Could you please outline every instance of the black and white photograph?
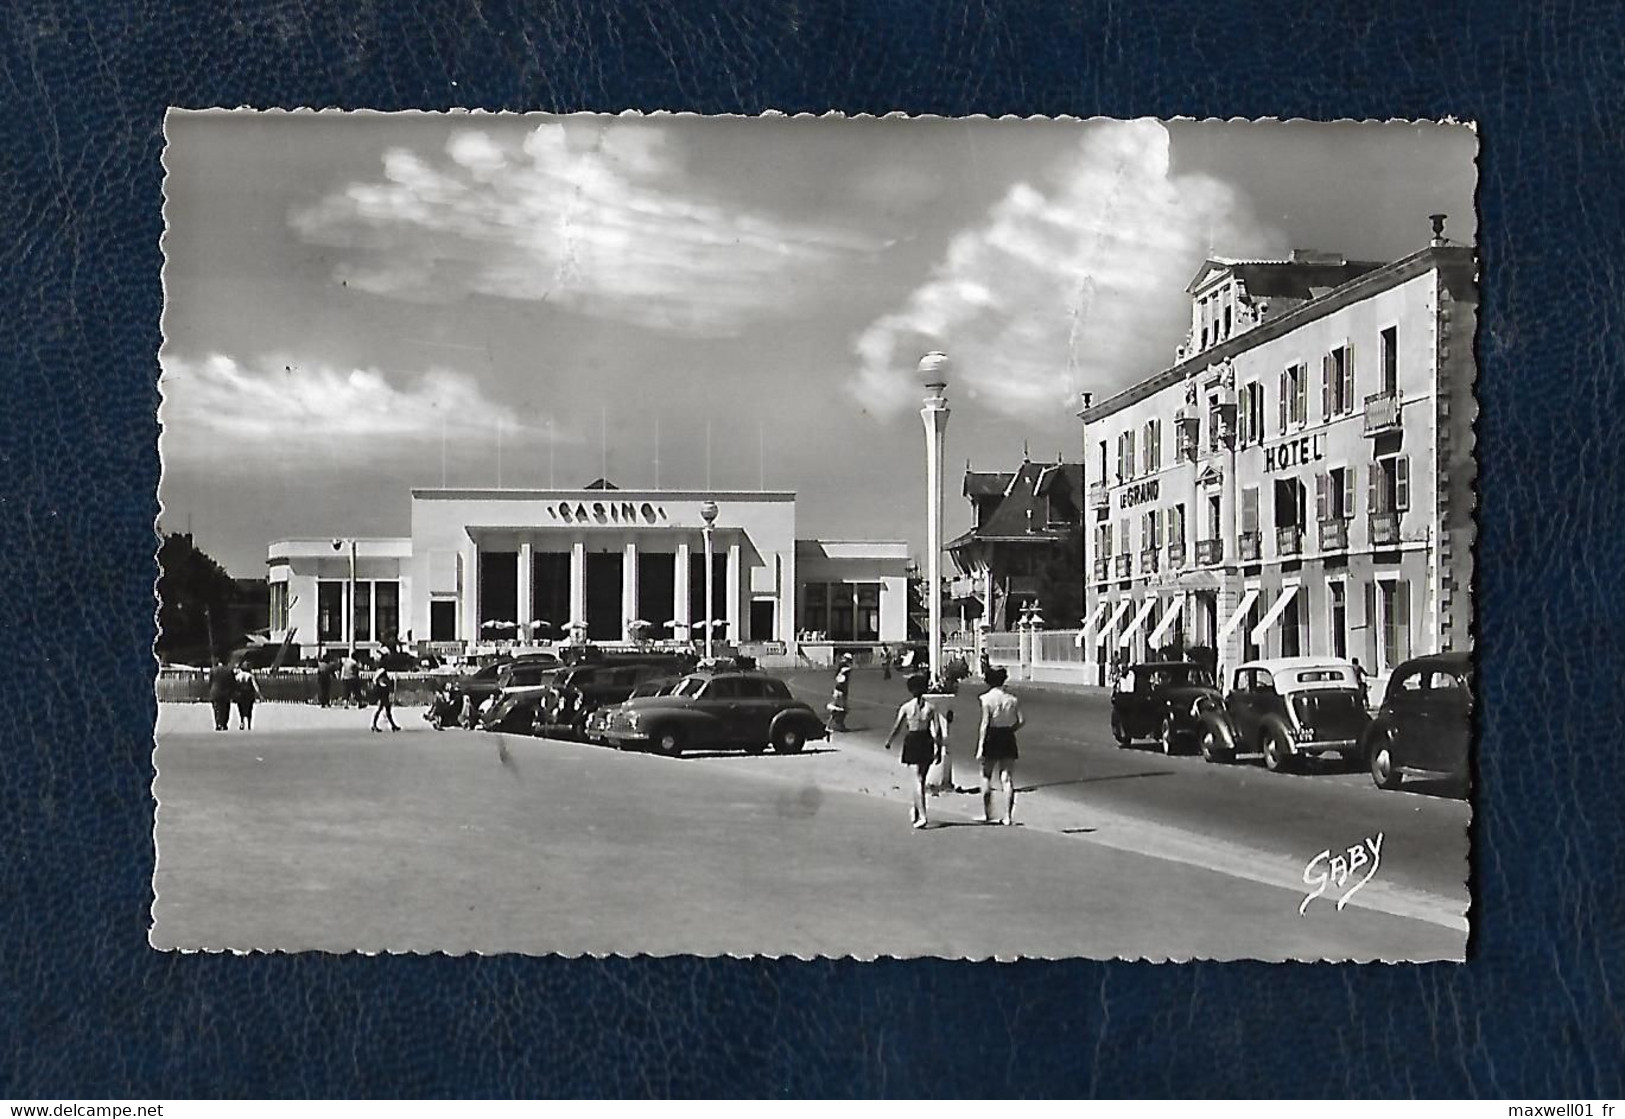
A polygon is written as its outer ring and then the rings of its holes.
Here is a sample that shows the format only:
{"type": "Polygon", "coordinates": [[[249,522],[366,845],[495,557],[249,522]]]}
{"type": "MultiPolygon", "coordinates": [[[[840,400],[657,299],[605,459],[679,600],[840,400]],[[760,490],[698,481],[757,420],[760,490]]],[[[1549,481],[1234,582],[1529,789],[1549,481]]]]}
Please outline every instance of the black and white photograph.
{"type": "Polygon", "coordinates": [[[263,111],[170,109],[165,124],[154,881],[150,944],[185,951],[846,958],[1461,962],[1468,952],[1474,735],[1475,346],[1478,320],[1477,130],[1468,123],[263,111]]]}

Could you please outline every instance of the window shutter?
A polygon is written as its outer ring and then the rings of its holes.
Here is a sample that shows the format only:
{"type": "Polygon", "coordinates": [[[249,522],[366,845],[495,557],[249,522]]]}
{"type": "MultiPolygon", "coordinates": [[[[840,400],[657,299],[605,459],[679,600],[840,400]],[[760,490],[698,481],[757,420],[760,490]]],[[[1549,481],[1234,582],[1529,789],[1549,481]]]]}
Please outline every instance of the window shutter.
{"type": "Polygon", "coordinates": [[[1333,355],[1329,353],[1323,356],[1322,371],[1322,420],[1329,419],[1333,412],[1332,401],[1332,383],[1333,355]]]}
{"type": "Polygon", "coordinates": [[[1401,456],[1393,460],[1393,465],[1395,472],[1395,512],[1401,512],[1409,510],[1409,483],[1408,456],[1401,456]]]}
{"type": "Polygon", "coordinates": [[[1316,487],[1316,500],[1317,520],[1323,522],[1329,519],[1328,499],[1329,487],[1329,475],[1324,473],[1317,473],[1315,477],[1316,487]]]}
{"type": "Polygon", "coordinates": [[[1131,478],[1135,476],[1135,433],[1131,430],[1125,433],[1126,447],[1125,457],[1126,463],[1126,477],[1131,478]]]}
{"type": "Polygon", "coordinates": [[[1356,466],[1352,464],[1344,469],[1342,499],[1342,506],[1339,512],[1343,519],[1353,518],[1355,506],[1356,466]]]}
{"type": "Polygon", "coordinates": [[[1375,514],[1382,511],[1381,493],[1379,485],[1384,469],[1382,461],[1378,460],[1371,465],[1368,481],[1368,512],[1375,514]]]}
{"type": "Polygon", "coordinates": [[[1343,348],[1344,359],[1341,372],[1342,376],[1342,412],[1352,412],[1355,404],[1354,383],[1354,350],[1351,342],[1343,348]]]}
{"type": "Polygon", "coordinates": [[[1297,423],[1302,424],[1307,422],[1307,366],[1299,366],[1296,381],[1295,409],[1294,418],[1297,423]]]}
{"type": "Polygon", "coordinates": [[[1288,372],[1284,370],[1280,375],[1279,381],[1280,385],[1280,395],[1278,412],[1279,428],[1283,433],[1287,430],[1290,402],[1290,391],[1288,372]]]}

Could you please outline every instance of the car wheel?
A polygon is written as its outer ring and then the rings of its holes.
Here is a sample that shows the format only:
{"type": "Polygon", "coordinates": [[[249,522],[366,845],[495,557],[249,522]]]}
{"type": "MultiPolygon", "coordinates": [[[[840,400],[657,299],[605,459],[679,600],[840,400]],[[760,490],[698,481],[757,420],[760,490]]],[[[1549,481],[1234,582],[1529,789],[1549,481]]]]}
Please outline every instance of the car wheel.
{"type": "Polygon", "coordinates": [[[1111,730],[1114,738],[1120,747],[1127,747],[1132,745],[1133,739],[1128,733],[1119,712],[1113,711],[1111,717],[1111,730]]]}
{"type": "Polygon", "coordinates": [[[1171,715],[1164,715],[1159,731],[1158,742],[1164,756],[1173,756],[1179,752],[1173,720],[1171,715]]]}
{"type": "Polygon", "coordinates": [[[1288,772],[1292,769],[1293,756],[1285,733],[1277,727],[1267,732],[1264,744],[1264,758],[1266,769],[1272,772],[1288,772]]]}
{"type": "Polygon", "coordinates": [[[783,754],[793,754],[801,752],[805,744],[805,736],[799,729],[792,727],[784,727],[779,730],[772,741],[775,752],[783,754]]]}
{"type": "Polygon", "coordinates": [[[1392,738],[1386,731],[1374,737],[1368,760],[1368,765],[1373,781],[1378,788],[1391,791],[1399,789],[1403,782],[1403,775],[1395,763],[1392,754],[1392,738]]]}
{"type": "Polygon", "coordinates": [[[674,727],[665,727],[657,730],[651,740],[658,753],[670,757],[680,757],[685,747],[685,741],[682,732],[674,727]]]}
{"type": "Polygon", "coordinates": [[[1232,754],[1220,744],[1216,731],[1209,726],[1202,731],[1199,742],[1200,753],[1204,761],[1214,764],[1226,763],[1232,760],[1232,754]]]}

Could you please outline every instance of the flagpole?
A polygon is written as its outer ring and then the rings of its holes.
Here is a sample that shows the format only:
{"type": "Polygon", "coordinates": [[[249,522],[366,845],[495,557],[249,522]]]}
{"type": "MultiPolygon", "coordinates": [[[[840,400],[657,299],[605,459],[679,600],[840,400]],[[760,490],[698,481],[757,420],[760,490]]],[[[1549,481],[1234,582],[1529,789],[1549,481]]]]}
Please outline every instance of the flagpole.
{"type": "Polygon", "coordinates": [[[660,490],[660,421],[658,415],[655,420],[655,454],[654,458],[655,476],[655,490],[660,490]]]}
{"type": "Polygon", "coordinates": [[[497,488],[502,488],[502,420],[499,415],[496,422],[496,464],[497,488]]]}
{"type": "Polygon", "coordinates": [[[707,423],[706,456],[706,487],[709,492],[712,487],[712,424],[708,418],[707,423]]]}

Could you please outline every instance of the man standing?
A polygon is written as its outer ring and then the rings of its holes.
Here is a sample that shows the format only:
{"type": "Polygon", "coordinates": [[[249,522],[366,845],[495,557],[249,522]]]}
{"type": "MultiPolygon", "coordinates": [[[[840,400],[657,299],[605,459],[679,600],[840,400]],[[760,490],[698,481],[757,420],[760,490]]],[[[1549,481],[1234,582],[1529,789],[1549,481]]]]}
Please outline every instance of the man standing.
{"type": "Polygon", "coordinates": [[[213,712],[216,731],[223,731],[229,729],[229,721],[236,683],[235,672],[227,665],[224,656],[218,656],[209,674],[209,699],[213,712]]]}
{"type": "Polygon", "coordinates": [[[319,652],[316,674],[317,693],[319,705],[324,708],[329,707],[334,677],[333,661],[324,654],[319,652]]]}
{"type": "Polygon", "coordinates": [[[1001,823],[1006,826],[1012,825],[1015,799],[1014,766],[1018,756],[1016,733],[1025,723],[1017,698],[1005,689],[1007,671],[995,666],[987,675],[988,690],[980,698],[981,722],[977,755],[982,764],[983,823],[993,823],[992,805],[995,782],[1002,787],[1005,803],[1001,823]]]}
{"type": "Polygon", "coordinates": [[[831,701],[828,706],[830,717],[830,728],[835,731],[843,732],[847,730],[845,721],[848,709],[848,702],[853,659],[850,654],[842,654],[839,660],[831,701]]]}
{"type": "Polygon", "coordinates": [[[343,705],[360,707],[362,702],[359,673],[359,664],[355,656],[354,649],[346,651],[340,670],[340,678],[342,686],[343,705]]]}

